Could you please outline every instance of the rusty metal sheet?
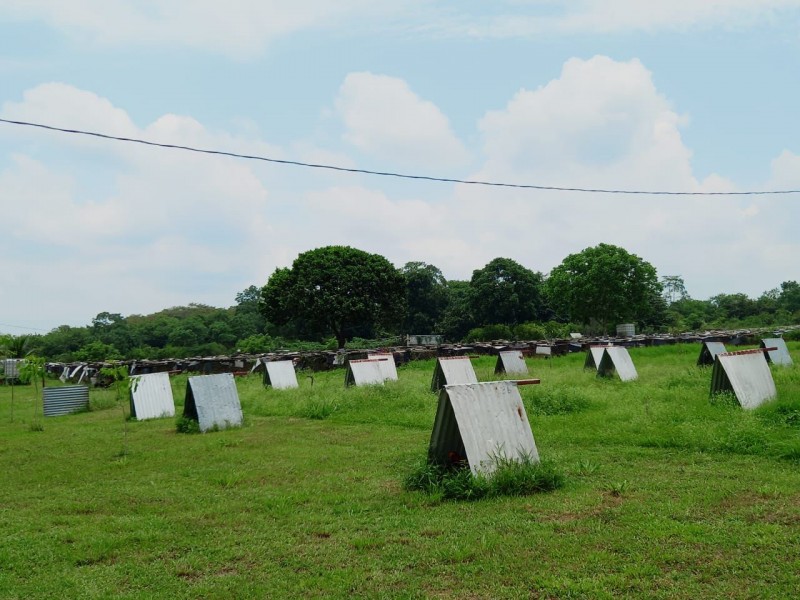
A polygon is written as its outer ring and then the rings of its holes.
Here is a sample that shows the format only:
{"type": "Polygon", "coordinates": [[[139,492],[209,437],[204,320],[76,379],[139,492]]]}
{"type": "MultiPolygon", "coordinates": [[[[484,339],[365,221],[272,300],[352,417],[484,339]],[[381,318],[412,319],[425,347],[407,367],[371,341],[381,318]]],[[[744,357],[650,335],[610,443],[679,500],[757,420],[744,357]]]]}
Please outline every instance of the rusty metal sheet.
{"type": "Polygon", "coordinates": [[[242,425],[243,417],[235,381],[232,373],[222,373],[214,375],[205,375],[189,377],[188,381],[184,406],[184,416],[198,421],[200,430],[204,432],[214,428],[221,429],[242,425]]]}
{"type": "Polygon", "coordinates": [[[290,389],[299,387],[297,380],[293,362],[292,360],[284,360],[282,361],[269,361],[265,363],[265,369],[263,381],[264,386],[271,386],[275,389],[290,389]]]}
{"type": "Polygon", "coordinates": [[[612,376],[616,372],[622,382],[635,381],[638,377],[635,367],[627,349],[622,346],[611,346],[605,348],[598,368],[597,377],[607,377],[612,376]]]}
{"type": "Polygon", "coordinates": [[[704,341],[697,362],[697,366],[712,366],[714,363],[716,355],[721,353],[725,353],[726,351],[725,345],[721,342],[711,341],[704,341]]]}
{"type": "Polygon", "coordinates": [[[753,409],[770,400],[777,397],[777,392],[769,365],[763,355],[762,349],[717,354],[712,372],[711,385],[711,395],[721,392],[732,392],[743,409],[753,409]]]}
{"type": "Polygon", "coordinates": [[[528,368],[521,351],[516,350],[512,351],[499,352],[494,372],[497,374],[501,373],[512,374],[528,374],[528,368]]]}
{"type": "Polygon", "coordinates": [[[348,361],[345,377],[345,386],[348,387],[352,385],[360,386],[365,385],[382,385],[384,382],[384,372],[381,367],[381,360],[360,359],[362,360],[352,360],[348,361]]]}
{"type": "Polygon", "coordinates": [[[175,415],[174,399],[168,373],[158,373],[135,375],[131,377],[130,402],[130,413],[138,420],[172,417],[175,415]]]}
{"type": "Polygon", "coordinates": [[[473,473],[491,474],[496,468],[496,458],[501,457],[518,460],[527,457],[538,463],[539,456],[531,429],[517,385],[512,381],[489,382],[444,386],[440,392],[438,405],[429,448],[429,460],[441,464],[452,464],[465,459],[473,473]]]}
{"type": "Polygon", "coordinates": [[[765,349],[770,349],[765,352],[767,361],[777,365],[790,366],[794,364],[785,341],[783,338],[764,338],[760,344],[760,348],[765,349]]]}
{"type": "Polygon", "coordinates": [[[439,357],[433,374],[431,386],[431,391],[437,392],[445,385],[478,383],[477,377],[469,357],[465,356],[452,356],[450,357],[439,357]]]}
{"type": "Polygon", "coordinates": [[[590,346],[586,358],[584,365],[584,369],[590,369],[596,371],[599,367],[604,351],[607,346],[590,346]]]}
{"type": "Polygon", "coordinates": [[[384,381],[397,381],[398,377],[394,355],[390,353],[368,353],[367,359],[372,360],[380,360],[380,367],[384,377],[384,381]]]}
{"type": "Polygon", "coordinates": [[[77,412],[88,410],[89,406],[89,391],[87,386],[78,385],[74,386],[52,387],[47,387],[42,390],[43,404],[43,415],[47,417],[52,416],[62,416],[77,412]]]}

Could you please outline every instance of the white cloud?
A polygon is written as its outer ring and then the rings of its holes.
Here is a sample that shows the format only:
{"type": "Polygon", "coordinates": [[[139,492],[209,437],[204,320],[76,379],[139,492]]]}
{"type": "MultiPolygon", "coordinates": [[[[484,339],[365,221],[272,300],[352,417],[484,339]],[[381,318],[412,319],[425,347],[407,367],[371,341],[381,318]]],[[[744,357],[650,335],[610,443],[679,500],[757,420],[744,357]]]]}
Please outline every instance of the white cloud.
{"type": "Polygon", "coordinates": [[[422,99],[412,91],[404,80],[384,75],[362,72],[348,74],[339,90],[336,102],[336,110],[347,128],[343,138],[363,153],[406,165],[426,166],[430,168],[463,165],[469,158],[467,151],[451,129],[448,119],[432,102],[422,99]]]}

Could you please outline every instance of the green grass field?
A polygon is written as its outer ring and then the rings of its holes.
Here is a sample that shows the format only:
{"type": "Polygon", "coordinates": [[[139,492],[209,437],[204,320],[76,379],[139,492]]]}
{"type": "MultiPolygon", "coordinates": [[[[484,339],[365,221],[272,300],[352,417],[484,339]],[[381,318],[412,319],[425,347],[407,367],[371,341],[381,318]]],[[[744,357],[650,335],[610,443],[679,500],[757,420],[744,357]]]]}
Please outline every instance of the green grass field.
{"type": "MultiPolygon", "coordinates": [[[[400,380],[381,387],[344,389],[344,372],[298,373],[299,391],[264,390],[256,377],[236,379],[246,421],[242,428],[197,435],[176,434],[175,420],[125,421],[126,411],[109,390],[91,390],[91,412],[43,419],[31,386],[15,387],[12,421],[10,388],[0,387],[0,598],[675,598],[798,598],[800,582],[800,367],[772,368],[780,399],[750,413],[726,402],[709,402],[710,371],[695,368],[698,344],[630,350],[640,378],[631,383],[600,379],[582,369],[584,354],[527,362],[542,385],[520,387],[539,452],[565,476],[566,486],[549,493],[466,502],[448,501],[403,489],[403,480],[426,454],[437,398],[428,391],[434,362],[421,361],[398,368],[400,380]]],[[[492,356],[473,360],[480,381],[495,379],[492,356]]],[[[181,414],[187,378],[173,379],[177,415],[181,414]]],[[[800,361],[800,344],[789,343],[796,364],[800,361]]]]}

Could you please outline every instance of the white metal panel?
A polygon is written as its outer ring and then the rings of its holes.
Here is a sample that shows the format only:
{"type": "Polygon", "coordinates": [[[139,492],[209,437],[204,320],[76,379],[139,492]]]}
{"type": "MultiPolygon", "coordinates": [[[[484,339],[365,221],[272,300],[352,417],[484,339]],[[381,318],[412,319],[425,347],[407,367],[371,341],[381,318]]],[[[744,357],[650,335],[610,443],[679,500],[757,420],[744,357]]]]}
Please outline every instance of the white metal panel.
{"type": "Polygon", "coordinates": [[[515,350],[513,351],[504,351],[499,353],[495,369],[495,373],[517,374],[528,374],[528,368],[521,351],[515,350]]]}
{"type": "Polygon", "coordinates": [[[477,377],[469,357],[465,356],[459,356],[455,357],[439,357],[433,375],[431,388],[435,393],[445,385],[477,383],[477,377]]]}
{"type": "Polygon", "coordinates": [[[712,374],[711,394],[723,391],[732,391],[735,395],[742,408],[749,409],[756,408],[767,401],[777,397],[777,392],[769,365],[764,358],[761,351],[743,351],[739,352],[723,353],[717,355],[712,374]]]}
{"type": "Polygon", "coordinates": [[[627,349],[622,346],[611,346],[605,348],[598,369],[598,376],[610,376],[615,370],[622,382],[632,381],[638,379],[638,374],[627,349]]]}
{"type": "Polygon", "coordinates": [[[168,372],[137,375],[131,377],[132,382],[130,394],[130,407],[131,413],[138,420],[173,417],[175,412],[173,395],[168,372]]]}
{"type": "Polygon", "coordinates": [[[599,367],[604,351],[607,346],[590,346],[587,355],[584,365],[584,369],[592,369],[596,371],[599,367]]]}
{"type": "Polygon", "coordinates": [[[452,460],[452,456],[463,454],[473,472],[492,473],[496,467],[495,458],[500,457],[519,460],[526,456],[538,462],[539,456],[521,397],[515,381],[499,381],[445,386],[440,393],[439,404],[432,434],[429,453],[432,460],[444,463],[452,460]]]}
{"type": "Polygon", "coordinates": [[[552,346],[542,345],[537,345],[535,349],[535,353],[537,356],[552,357],[552,346]]]}
{"type": "Polygon", "coordinates": [[[266,368],[264,381],[265,385],[270,385],[275,389],[284,389],[299,388],[292,360],[284,360],[282,361],[272,361],[264,363],[266,368]]]}
{"type": "Polygon", "coordinates": [[[760,348],[775,348],[777,349],[766,352],[767,360],[777,365],[790,366],[794,364],[785,341],[783,338],[766,338],[761,341],[760,348]]]}
{"type": "Polygon", "coordinates": [[[380,367],[385,381],[394,381],[398,380],[398,376],[395,362],[393,354],[387,353],[371,353],[367,355],[367,359],[372,360],[380,360],[380,367]]]}
{"type": "Polygon", "coordinates": [[[24,359],[9,358],[3,361],[4,370],[3,371],[6,378],[11,379],[15,379],[19,377],[19,367],[24,363],[24,359]]]}
{"type": "Polygon", "coordinates": [[[384,372],[380,366],[383,361],[366,359],[364,360],[349,360],[347,370],[345,377],[345,386],[354,385],[358,386],[367,385],[382,385],[384,382],[384,372]]]}
{"type": "Polygon", "coordinates": [[[229,427],[242,425],[243,417],[240,403],[233,375],[229,373],[189,377],[184,410],[184,416],[198,420],[200,430],[204,432],[215,427],[222,429],[229,427]]]}
{"type": "Polygon", "coordinates": [[[704,341],[702,345],[700,355],[698,358],[697,365],[713,365],[715,358],[718,354],[727,352],[723,342],[704,341]]]}

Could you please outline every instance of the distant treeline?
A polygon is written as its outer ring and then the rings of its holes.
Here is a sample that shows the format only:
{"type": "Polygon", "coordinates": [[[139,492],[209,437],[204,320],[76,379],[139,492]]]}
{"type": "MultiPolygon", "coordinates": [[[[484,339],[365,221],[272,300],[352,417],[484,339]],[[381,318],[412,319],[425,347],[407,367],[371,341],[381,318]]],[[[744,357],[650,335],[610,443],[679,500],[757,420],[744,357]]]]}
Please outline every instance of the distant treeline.
{"type": "MultiPolygon", "coordinates": [[[[543,339],[562,338],[577,330],[585,334],[613,333],[617,323],[636,323],[638,333],[675,332],[800,324],[800,284],[790,280],[754,299],[740,293],[721,293],[705,301],[690,298],[679,275],[659,278],[650,264],[618,247],[602,244],[568,257],[547,276],[531,270],[508,258],[497,258],[474,272],[470,281],[446,280],[437,266],[415,261],[397,269],[376,259],[377,281],[392,281],[393,298],[381,301],[392,303],[391,318],[361,320],[334,327],[304,317],[297,307],[302,307],[304,290],[318,293],[322,285],[305,282],[290,269],[278,269],[264,287],[251,286],[236,295],[233,307],[217,308],[200,304],[170,308],[146,316],[101,312],[85,327],[60,326],[44,335],[0,336],[0,354],[20,357],[32,352],[53,361],[93,361],[113,359],[177,358],[230,354],[234,352],[259,353],[282,349],[303,350],[334,349],[343,345],[363,347],[398,344],[405,334],[441,334],[450,342],[502,339],[543,339]]],[[[333,312],[339,300],[352,304],[352,291],[363,282],[347,280],[365,269],[355,269],[355,275],[344,270],[334,273],[335,290],[326,290],[325,301],[333,312]]],[[[329,247],[302,254],[293,268],[299,272],[302,257],[334,249],[339,257],[358,251],[344,247],[329,247]]]]}

